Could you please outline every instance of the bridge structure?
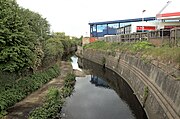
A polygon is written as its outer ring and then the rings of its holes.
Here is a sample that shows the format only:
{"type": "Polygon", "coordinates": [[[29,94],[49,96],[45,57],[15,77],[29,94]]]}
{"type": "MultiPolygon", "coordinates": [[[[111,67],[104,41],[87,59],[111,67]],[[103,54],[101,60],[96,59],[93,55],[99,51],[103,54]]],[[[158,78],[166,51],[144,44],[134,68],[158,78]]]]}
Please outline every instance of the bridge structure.
{"type": "Polygon", "coordinates": [[[133,22],[149,21],[153,21],[156,20],[156,17],[147,17],[143,18],[139,18],[129,19],[119,20],[109,21],[99,22],[95,22],[89,23],[90,27],[90,37],[102,37],[106,35],[116,35],[116,30],[122,26],[124,25],[131,24],[133,22]]]}

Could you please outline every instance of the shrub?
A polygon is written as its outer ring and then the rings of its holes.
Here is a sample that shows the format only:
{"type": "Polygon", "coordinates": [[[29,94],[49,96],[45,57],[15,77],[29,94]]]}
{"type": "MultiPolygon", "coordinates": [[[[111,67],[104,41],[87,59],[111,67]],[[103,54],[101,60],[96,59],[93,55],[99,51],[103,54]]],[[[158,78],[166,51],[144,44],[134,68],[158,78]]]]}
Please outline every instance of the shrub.
{"type": "Polygon", "coordinates": [[[71,73],[70,73],[66,75],[64,83],[64,87],[68,87],[66,88],[71,87],[75,84],[75,75],[71,73]]]}
{"type": "Polygon", "coordinates": [[[63,105],[63,101],[57,88],[50,88],[48,91],[48,93],[46,97],[45,103],[40,107],[37,108],[30,113],[29,119],[51,119],[56,117],[56,115],[62,106],[63,105]]]}
{"type": "Polygon", "coordinates": [[[64,87],[62,88],[61,92],[63,96],[63,97],[67,97],[70,96],[74,88],[73,86],[75,85],[75,75],[71,73],[70,73],[66,75],[64,83],[64,87]]]}
{"type": "Polygon", "coordinates": [[[138,42],[134,44],[133,43],[132,49],[136,51],[139,51],[148,49],[154,46],[150,43],[146,41],[141,41],[143,42],[138,42]]]}
{"type": "Polygon", "coordinates": [[[37,72],[37,73],[20,80],[17,82],[10,83],[4,86],[1,85],[0,90],[1,90],[0,95],[0,114],[1,116],[4,115],[6,110],[11,106],[12,106],[19,101],[23,99],[29,94],[41,87],[42,85],[46,83],[53,78],[58,76],[60,72],[59,66],[55,65],[54,66],[42,72],[37,72]]]}
{"type": "Polygon", "coordinates": [[[64,83],[64,87],[60,90],[60,93],[57,88],[52,88],[49,90],[45,100],[45,103],[41,106],[37,108],[31,112],[30,111],[29,118],[30,119],[51,119],[49,118],[53,119],[56,118],[56,117],[58,113],[61,109],[63,105],[64,99],[65,98],[71,95],[72,92],[74,88],[75,80],[75,75],[71,73],[70,73],[66,75],[64,83]]]}

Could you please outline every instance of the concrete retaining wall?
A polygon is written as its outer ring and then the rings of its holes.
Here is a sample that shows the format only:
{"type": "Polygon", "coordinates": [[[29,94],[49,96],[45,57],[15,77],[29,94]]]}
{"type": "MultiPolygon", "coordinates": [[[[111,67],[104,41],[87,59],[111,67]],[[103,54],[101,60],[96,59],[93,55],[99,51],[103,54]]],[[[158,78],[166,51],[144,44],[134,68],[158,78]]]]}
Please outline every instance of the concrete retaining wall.
{"type": "Polygon", "coordinates": [[[90,49],[87,49],[83,51],[83,56],[84,58],[103,65],[105,62],[105,66],[111,69],[116,72],[130,85],[141,104],[144,108],[147,114],[150,119],[180,119],[180,81],[176,80],[172,77],[168,75],[159,68],[152,64],[144,61],[131,55],[123,53],[117,53],[112,55],[103,51],[98,51],[90,49]]]}

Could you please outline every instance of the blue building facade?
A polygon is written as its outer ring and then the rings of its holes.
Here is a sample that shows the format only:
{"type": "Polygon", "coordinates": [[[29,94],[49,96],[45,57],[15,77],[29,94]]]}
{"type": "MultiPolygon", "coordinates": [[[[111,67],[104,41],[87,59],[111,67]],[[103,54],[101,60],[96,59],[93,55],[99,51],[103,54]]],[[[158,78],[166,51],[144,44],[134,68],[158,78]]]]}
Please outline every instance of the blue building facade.
{"type": "MultiPolygon", "coordinates": [[[[142,18],[136,18],[134,19],[117,20],[113,21],[97,22],[89,23],[90,27],[90,37],[104,37],[106,35],[116,35],[117,31],[117,29],[125,25],[131,24],[133,22],[138,22],[142,21],[142,19],[142,18]]],[[[144,21],[152,21],[156,19],[156,17],[145,17],[147,18],[143,18],[143,20],[144,21]]]]}
{"type": "Polygon", "coordinates": [[[112,28],[114,27],[111,28],[110,27],[103,29],[103,30],[98,32],[94,31],[91,33],[91,36],[96,37],[102,37],[106,35],[116,35],[117,29],[118,28],[112,28]]]}

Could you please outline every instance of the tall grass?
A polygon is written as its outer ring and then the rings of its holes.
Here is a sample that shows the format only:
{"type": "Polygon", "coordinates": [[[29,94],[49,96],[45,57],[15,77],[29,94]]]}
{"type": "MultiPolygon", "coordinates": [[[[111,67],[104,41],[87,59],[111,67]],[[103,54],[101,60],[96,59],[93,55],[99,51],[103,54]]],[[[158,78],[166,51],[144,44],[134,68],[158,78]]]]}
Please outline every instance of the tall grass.
{"type": "Polygon", "coordinates": [[[97,41],[96,42],[88,44],[89,45],[84,46],[84,49],[95,49],[107,51],[123,51],[128,52],[134,54],[140,54],[145,58],[150,58],[159,60],[163,62],[169,63],[171,62],[176,63],[180,65],[180,47],[170,47],[166,46],[162,47],[156,47],[152,44],[146,41],[138,42],[118,42],[120,43],[115,42],[111,43],[112,42],[97,41]]]}

